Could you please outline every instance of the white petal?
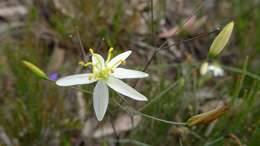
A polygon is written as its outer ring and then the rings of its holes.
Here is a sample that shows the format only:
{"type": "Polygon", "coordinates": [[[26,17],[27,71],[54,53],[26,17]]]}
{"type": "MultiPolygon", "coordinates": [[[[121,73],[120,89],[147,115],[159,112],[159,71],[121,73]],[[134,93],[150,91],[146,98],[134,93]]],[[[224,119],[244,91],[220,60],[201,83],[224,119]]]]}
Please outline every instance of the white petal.
{"type": "Polygon", "coordinates": [[[224,74],[224,70],[221,68],[219,68],[214,71],[214,76],[223,76],[224,74]]]}
{"type": "Polygon", "coordinates": [[[224,75],[224,71],[220,66],[214,65],[210,65],[208,69],[208,70],[212,72],[215,77],[222,76],[224,75]]]}
{"type": "Polygon", "coordinates": [[[133,78],[141,78],[148,77],[149,75],[149,74],[139,71],[127,69],[121,68],[116,68],[111,75],[112,76],[120,79],[133,78]]]}
{"type": "Polygon", "coordinates": [[[93,100],[94,110],[98,120],[101,121],[103,118],[106,112],[108,105],[109,97],[109,93],[108,88],[105,82],[103,81],[98,81],[98,82],[95,87],[94,90],[93,96],[93,100]]]}
{"type": "Polygon", "coordinates": [[[92,78],[88,77],[92,74],[76,74],[74,75],[68,76],[61,78],[56,81],[56,84],[60,86],[70,86],[75,85],[88,84],[92,83],[96,81],[93,76],[92,78]]]}
{"type": "Polygon", "coordinates": [[[204,62],[201,66],[200,69],[200,73],[201,75],[205,75],[208,71],[208,62],[204,62]]]}
{"type": "Polygon", "coordinates": [[[142,101],[146,101],[147,99],[146,97],[138,92],[133,88],[128,85],[120,80],[113,77],[109,77],[106,81],[106,82],[108,85],[110,87],[114,90],[122,94],[123,95],[127,96],[136,100],[142,101]]]}
{"type": "Polygon", "coordinates": [[[104,59],[101,55],[94,53],[96,54],[92,55],[92,63],[94,64],[94,68],[92,68],[96,71],[99,71],[103,69],[105,65],[105,63],[104,59]]]}
{"type": "Polygon", "coordinates": [[[127,51],[123,53],[122,53],[111,59],[112,60],[108,62],[108,67],[114,67],[115,68],[121,64],[121,61],[127,60],[125,59],[133,52],[131,51],[127,51]]]}

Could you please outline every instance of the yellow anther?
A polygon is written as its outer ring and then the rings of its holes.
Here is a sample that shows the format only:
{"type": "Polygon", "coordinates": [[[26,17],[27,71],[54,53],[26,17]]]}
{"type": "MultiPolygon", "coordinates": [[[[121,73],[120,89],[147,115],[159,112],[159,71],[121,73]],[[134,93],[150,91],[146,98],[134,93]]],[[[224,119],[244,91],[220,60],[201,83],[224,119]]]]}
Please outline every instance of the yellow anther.
{"type": "Polygon", "coordinates": [[[113,50],[113,48],[111,46],[109,49],[109,52],[112,52],[113,50]]]}
{"type": "Polygon", "coordinates": [[[88,67],[89,65],[93,65],[93,63],[91,62],[87,62],[89,63],[85,63],[84,66],[84,67],[88,67]]]}
{"type": "Polygon", "coordinates": [[[94,52],[92,48],[90,48],[89,51],[93,56],[94,52]]]}
{"type": "Polygon", "coordinates": [[[84,66],[86,64],[82,61],[81,60],[78,64],[82,66],[84,66]]]}
{"type": "Polygon", "coordinates": [[[82,61],[80,61],[79,64],[80,65],[84,67],[88,67],[89,65],[93,65],[92,62],[88,62],[86,63],[82,61]]]}
{"type": "Polygon", "coordinates": [[[125,65],[126,63],[126,61],[124,60],[120,60],[120,63],[125,65]]]}
{"type": "Polygon", "coordinates": [[[111,70],[112,69],[117,66],[121,64],[126,64],[126,61],[124,60],[118,60],[116,63],[111,66],[111,70]]]}

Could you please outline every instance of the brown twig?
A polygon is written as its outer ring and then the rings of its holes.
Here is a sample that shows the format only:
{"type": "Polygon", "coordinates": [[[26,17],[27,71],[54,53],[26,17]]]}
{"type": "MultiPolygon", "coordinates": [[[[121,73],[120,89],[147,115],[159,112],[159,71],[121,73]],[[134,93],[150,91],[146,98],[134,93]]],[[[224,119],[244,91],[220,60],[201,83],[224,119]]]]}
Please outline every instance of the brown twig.
{"type": "Polygon", "coordinates": [[[240,140],[235,134],[231,133],[229,135],[228,133],[228,138],[234,142],[239,146],[243,146],[243,145],[240,140]]]}
{"type": "Polygon", "coordinates": [[[196,40],[197,39],[205,37],[215,33],[219,32],[219,29],[217,29],[210,32],[207,32],[201,33],[197,35],[194,37],[182,40],[178,42],[176,42],[167,46],[165,46],[159,47],[155,49],[152,55],[145,65],[143,69],[144,73],[145,72],[151,63],[153,59],[160,50],[165,49],[172,46],[178,45],[184,43],[185,43],[196,40]]]}
{"type": "Polygon", "coordinates": [[[151,14],[151,39],[153,43],[154,46],[155,42],[155,37],[154,26],[154,22],[153,24],[154,20],[154,12],[153,8],[154,4],[153,5],[153,0],[150,0],[151,14]]]}
{"type": "MultiPolygon", "coordinates": [[[[211,32],[203,33],[202,33],[195,36],[195,37],[180,41],[167,46],[168,47],[169,47],[181,44],[182,43],[183,43],[194,40],[198,38],[199,38],[210,35],[212,33],[218,32],[219,31],[218,29],[211,32]]],[[[148,67],[151,63],[153,59],[159,51],[160,49],[164,49],[166,47],[164,47],[167,43],[167,41],[164,42],[164,43],[159,46],[159,47],[154,49],[154,51],[152,55],[145,65],[143,70],[144,72],[146,71],[148,67]]],[[[184,26],[187,22],[187,21],[199,11],[201,7],[203,2],[205,1],[203,0],[194,11],[194,15],[193,15],[185,20],[184,22],[184,26]]],[[[153,12],[152,13],[152,23],[153,21],[153,12]]],[[[153,6],[152,1],[152,0],[151,1],[151,6],[153,6]]],[[[153,10],[153,8],[151,9],[153,10]]],[[[153,29],[152,30],[153,32],[153,29]]]]}
{"type": "Polygon", "coordinates": [[[83,55],[83,60],[85,61],[87,59],[87,55],[85,50],[80,36],[79,29],[80,28],[76,27],[76,33],[77,39],[79,43],[81,50],[81,51],[83,55]]]}
{"type": "MultiPolygon", "coordinates": [[[[152,61],[157,54],[160,50],[165,49],[172,46],[178,45],[184,43],[185,43],[196,40],[197,39],[205,37],[215,33],[218,33],[219,31],[219,29],[216,29],[210,32],[206,32],[198,34],[195,36],[191,38],[185,39],[178,42],[176,42],[167,46],[165,46],[166,42],[165,44],[166,41],[160,46],[157,48],[155,48],[152,55],[147,62],[144,67],[142,71],[145,72],[148,68],[152,62],[152,61]]],[[[134,87],[136,87],[140,81],[140,80],[141,79],[137,80],[134,87]]]]}

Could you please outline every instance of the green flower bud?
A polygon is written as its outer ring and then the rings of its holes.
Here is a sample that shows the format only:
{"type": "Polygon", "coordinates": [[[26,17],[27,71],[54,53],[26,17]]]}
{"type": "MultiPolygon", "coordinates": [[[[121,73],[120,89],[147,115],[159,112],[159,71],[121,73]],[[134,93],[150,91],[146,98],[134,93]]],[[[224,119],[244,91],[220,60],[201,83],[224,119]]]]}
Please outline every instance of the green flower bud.
{"type": "Polygon", "coordinates": [[[209,50],[209,54],[207,55],[214,57],[220,54],[226,45],[229,40],[231,36],[234,25],[234,22],[230,22],[230,23],[226,25],[214,40],[209,50]]]}
{"type": "Polygon", "coordinates": [[[48,76],[39,68],[35,65],[30,62],[26,61],[22,61],[23,64],[29,69],[37,76],[43,79],[44,79],[48,80],[48,76]]]}

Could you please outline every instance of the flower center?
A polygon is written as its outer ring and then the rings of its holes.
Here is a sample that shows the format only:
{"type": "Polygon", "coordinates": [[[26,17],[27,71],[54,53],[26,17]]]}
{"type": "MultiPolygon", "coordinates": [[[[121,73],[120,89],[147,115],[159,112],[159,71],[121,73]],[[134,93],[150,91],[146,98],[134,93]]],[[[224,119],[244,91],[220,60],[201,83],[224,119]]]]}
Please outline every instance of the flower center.
{"type": "Polygon", "coordinates": [[[100,71],[101,72],[93,73],[93,74],[96,79],[107,79],[109,75],[109,74],[113,72],[112,69],[108,68],[105,68],[100,71]]]}
{"type": "Polygon", "coordinates": [[[88,62],[86,63],[82,61],[79,62],[79,66],[80,65],[84,67],[87,67],[92,66],[92,73],[89,77],[89,80],[93,78],[95,78],[97,80],[102,80],[100,79],[106,80],[110,74],[114,72],[113,70],[115,69],[116,65],[123,63],[125,63],[125,61],[124,60],[120,60],[113,64],[109,66],[107,65],[111,59],[113,55],[112,53],[113,49],[114,48],[110,48],[108,52],[108,55],[106,61],[104,62],[101,56],[95,53],[94,53],[93,49],[89,49],[90,53],[91,53],[93,58],[96,60],[95,63],[91,62],[88,62]]]}

